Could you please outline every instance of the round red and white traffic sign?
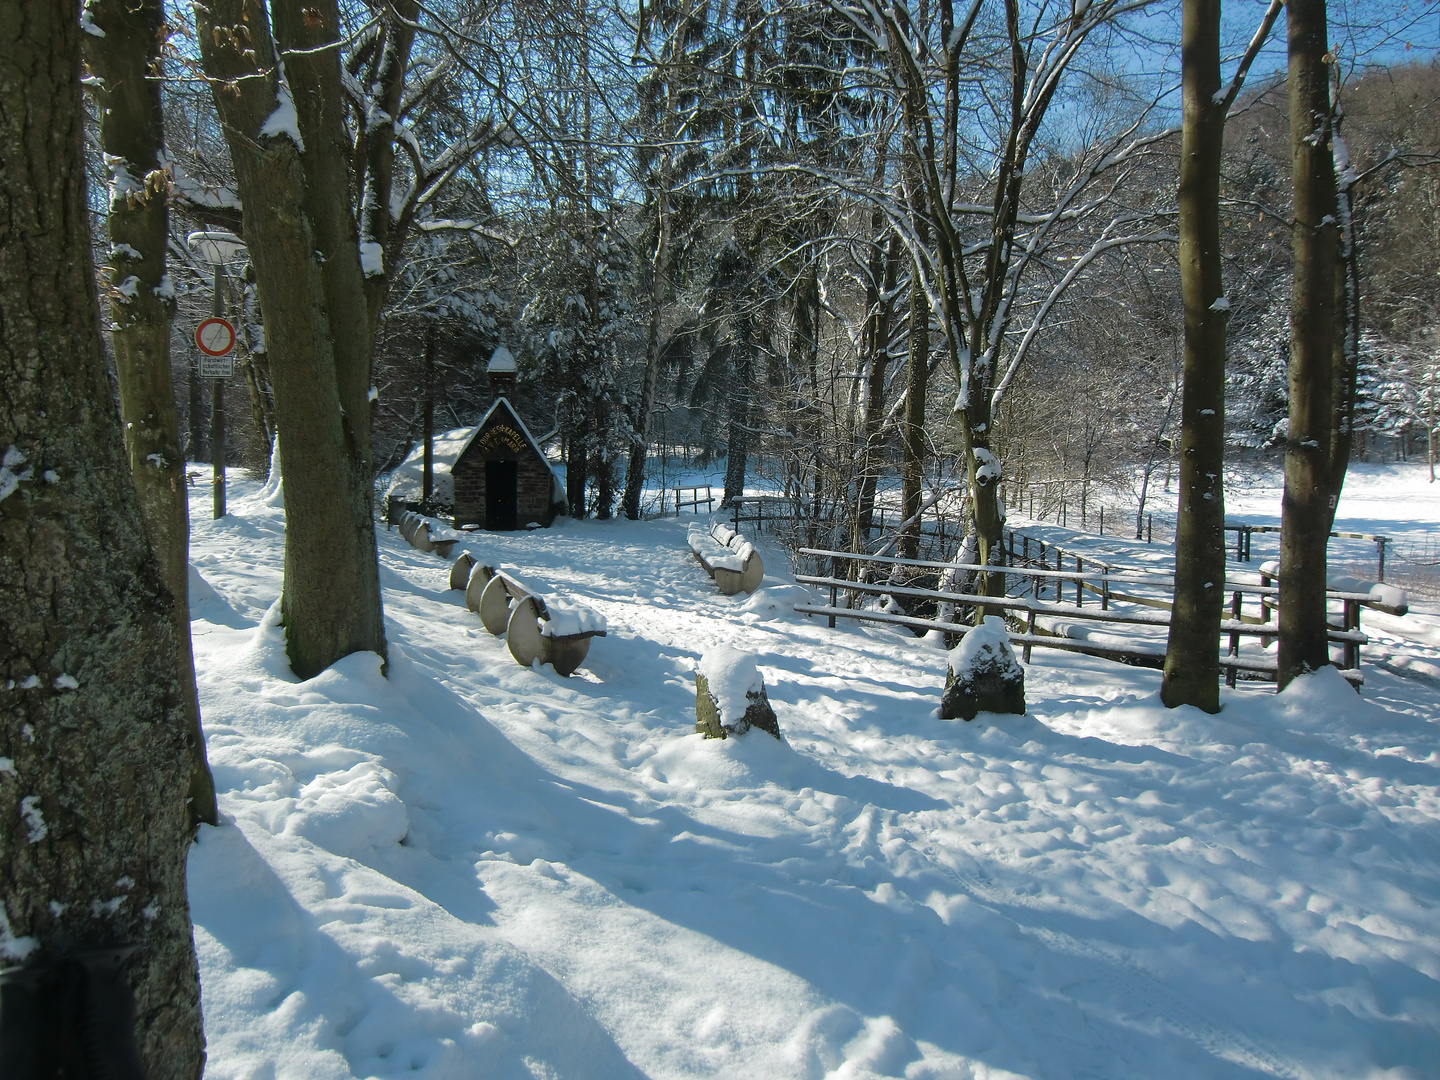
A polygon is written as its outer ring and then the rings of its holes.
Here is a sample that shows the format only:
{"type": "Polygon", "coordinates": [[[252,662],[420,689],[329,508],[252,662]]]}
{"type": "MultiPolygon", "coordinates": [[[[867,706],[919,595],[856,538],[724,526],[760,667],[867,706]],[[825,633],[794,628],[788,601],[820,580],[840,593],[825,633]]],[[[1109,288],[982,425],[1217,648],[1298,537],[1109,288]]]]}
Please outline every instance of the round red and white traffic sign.
{"type": "Polygon", "coordinates": [[[236,333],[232,324],[225,319],[217,317],[213,317],[200,322],[195,331],[194,337],[197,347],[208,356],[222,356],[227,354],[233,349],[236,342],[236,333]]]}

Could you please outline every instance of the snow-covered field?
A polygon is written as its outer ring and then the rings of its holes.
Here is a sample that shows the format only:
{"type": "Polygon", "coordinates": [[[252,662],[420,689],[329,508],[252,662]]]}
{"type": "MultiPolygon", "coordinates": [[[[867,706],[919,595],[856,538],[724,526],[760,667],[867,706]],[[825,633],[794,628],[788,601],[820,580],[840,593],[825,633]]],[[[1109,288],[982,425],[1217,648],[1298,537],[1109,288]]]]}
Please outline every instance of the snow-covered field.
{"type": "MultiPolygon", "coordinates": [[[[521,668],[446,586],[447,564],[380,531],[390,661],[357,654],[305,684],[289,675],[274,605],[280,591],[283,513],[244,482],[232,483],[230,517],[214,523],[194,499],[192,622],[208,743],[225,821],[191,849],[190,883],[213,1080],[421,1077],[1056,1078],[1440,1077],[1440,618],[1431,608],[1398,619],[1367,613],[1366,688],[1358,699],[1333,671],[1308,678],[1279,697],[1259,686],[1225,691],[1219,717],[1158,705],[1158,673],[1041,651],[1027,671],[1028,715],[954,723],[936,718],[945,658],[936,646],[887,629],[831,628],[790,611],[801,594],[773,549],[763,590],[724,599],[685,550],[687,520],[563,523],[548,531],[470,537],[470,551],[595,608],[610,624],[574,677],[521,668]],[[755,653],[787,741],[756,732],[720,743],[694,735],[694,668],[706,649],[723,643],[755,653]]],[[[1347,485],[1371,531],[1418,529],[1440,517],[1422,468],[1393,467],[1372,485],[1347,485]]]]}

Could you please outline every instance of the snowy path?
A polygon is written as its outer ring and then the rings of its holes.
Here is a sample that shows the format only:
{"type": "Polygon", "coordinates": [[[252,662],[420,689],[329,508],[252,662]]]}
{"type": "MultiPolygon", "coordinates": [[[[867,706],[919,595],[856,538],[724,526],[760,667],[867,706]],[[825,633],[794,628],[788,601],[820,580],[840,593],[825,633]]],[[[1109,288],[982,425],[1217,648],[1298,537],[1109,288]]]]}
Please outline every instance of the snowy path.
{"type": "Polygon", "coordinates": [[[611,628],[573,679],[519,667],[445,586],[446,564],[380,533],[391,654],[388,680],[373,655],[354,656],[303,685],[289,675],[270,607],[279,592],[282,516],[237,488],[232,519],[195,522],[194,564],[215,593],[195,599],[195,640],[209,745],[227,825],[204,833],[189,864],[213,1078],[444,1077],[1027,1077],[1066,1078],[1435,1076],[1440,1050],[1440,681],[1414,665],[1440,664],[1440,620],[1395,620],[1412,671],[1369,668],[1363,700],[1325,673],[1279,698],[1258,688],[1227,691],[1221,717],[1158,706],[1158,673],[1041,652],[1027,674],[1030,715],[960,724],[936,719],[943,653],[890,631],[826,627],[789,611],[798,590],[777,574],[755,598],[722,598],[686,553],[683,521],[566,524],[537,534],[484,536],[470,550],[568,592],[606,616],[611,628]],[[709,744],[693,734],[693,668],[704,648],[722,642],[756,652],[788,744],[758,734],[709,744]]]}

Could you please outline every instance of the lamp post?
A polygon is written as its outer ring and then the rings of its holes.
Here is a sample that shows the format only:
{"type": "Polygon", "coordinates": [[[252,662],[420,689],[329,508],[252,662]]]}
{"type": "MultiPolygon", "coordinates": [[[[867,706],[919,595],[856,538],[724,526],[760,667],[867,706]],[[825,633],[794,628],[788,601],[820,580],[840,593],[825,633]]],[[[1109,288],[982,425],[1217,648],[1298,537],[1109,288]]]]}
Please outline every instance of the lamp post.
{"type": "Polygon", "coordinates": [[[208,360],[202,360],[202,376],[208,372],[212,380],[211,445],[212,468],[213,516],[216,520],[226,515],[226,463],[224,390],[226,381],[233,372],[233,360],[228,359],[235,343],[235,330],[224,318],[224,264],[245,251],[245,243],[232,233],[223,231],[202,231],[189,234],[186,241],[196,254],[212,264],[214,277],[211,317],[200,324],[196,331],[196,344],[208,360]]]}

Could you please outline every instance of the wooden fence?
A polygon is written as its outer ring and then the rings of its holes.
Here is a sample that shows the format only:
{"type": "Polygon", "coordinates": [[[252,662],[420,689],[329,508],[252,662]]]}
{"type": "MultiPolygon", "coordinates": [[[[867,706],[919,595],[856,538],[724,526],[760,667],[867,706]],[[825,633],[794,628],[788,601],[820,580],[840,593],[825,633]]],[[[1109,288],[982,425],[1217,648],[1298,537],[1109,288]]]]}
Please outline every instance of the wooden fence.
{"type": "MultiPolygon", "coordinates": [[[[1164,663],[1164,644],[1157,638],[1097,642],[1070,634],[1064,624],[1078,620],[1128,629],[1169,630],[1173,580],[1168,576],[1113,568],[1079,555],[1074,569],[1048,569],[1025,565],[985,566],[876,556],[821,549],[802,549],[800,554],[830,561],[830,575],[796,575],[797,582],[829,590],[829,605],[799,604],[796,612],[826,616],[832,628],[840,617],[961,635],[970,627],[957,622],[858,607],[863,597],[886,595],[900,600],[990,609],[1008,614],[1011,625],[1023,621],[1023,630],[1013,629],[1010,636],[1029,663],[1033,647],[1079,652],[1156,669],[1164,663]],[[1001,575],[1007,588],[1029,595],[989,596],[985,592],[915,587],[893,578],[908,568],[912,577],[949,571],[970,575],[1001,575]],[[867,580],[876,566],[889,568],[892,581],[867,580]],[[1061,599],[1073,584],[1073,607],[1061,599]],[[1054,591],[1054,603],[1041,599],[1047,589],[1054,591]],[[1042,619],[1061,624],[1058,628],[1040,623],[1042,619]]],[[[1220,665],[1232,687],[1241,673],[1250,678],[1275,679],[1276,660],[1262,648],[1279,633],[1271,619],[1279,589],[1274,585],[1226,580],[1222,590],[1229,595],[1229,611],[1220,624],[1220,665]],[[1262,647],[1242,656],[1242,639],[1255,639],[1262,647]]],[[[1341,624],[1329,626],[1329,640],[1340,648],[1339,667],[1344,678],[1361,685],[1360,649],[1368,640],[1360,628],[1360,608],[1389,609],[1369,594],[1331,591],[1326,596],[1340,607],[1341,624]]],[[[1066,554],[1046,545],[1060,564],[1066,554]]],[[[1045,551],[1033,556],[1043,562],[1045,551]]]]}

